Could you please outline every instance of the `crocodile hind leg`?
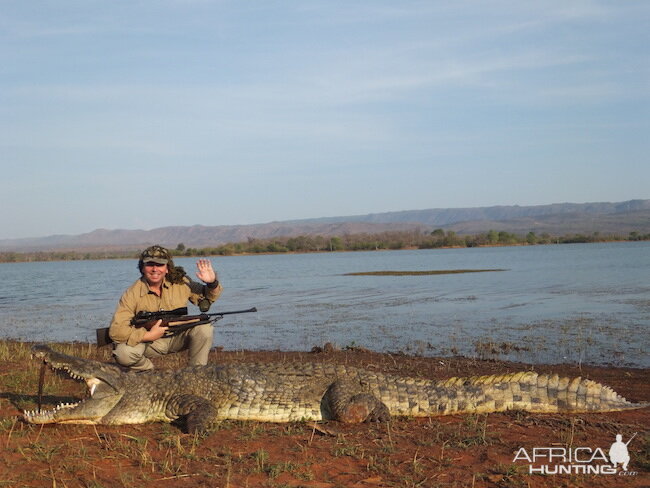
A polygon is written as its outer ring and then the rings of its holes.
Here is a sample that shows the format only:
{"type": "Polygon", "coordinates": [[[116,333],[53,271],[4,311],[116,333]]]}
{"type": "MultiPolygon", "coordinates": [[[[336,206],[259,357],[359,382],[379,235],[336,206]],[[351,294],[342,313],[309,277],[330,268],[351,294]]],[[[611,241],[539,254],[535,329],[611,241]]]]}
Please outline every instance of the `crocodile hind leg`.
{"type": "Polygon", "coordinates": [[[347,423],[360,423],[364,422],[377,421],[381,422],[390,420],[390,414],[387,406],[372,394],[364,390],[361,384],[351,381],[345,381],[339,379],[330,385],[322,400],[322,408],[327,414],[323,417],[347,423]]]}

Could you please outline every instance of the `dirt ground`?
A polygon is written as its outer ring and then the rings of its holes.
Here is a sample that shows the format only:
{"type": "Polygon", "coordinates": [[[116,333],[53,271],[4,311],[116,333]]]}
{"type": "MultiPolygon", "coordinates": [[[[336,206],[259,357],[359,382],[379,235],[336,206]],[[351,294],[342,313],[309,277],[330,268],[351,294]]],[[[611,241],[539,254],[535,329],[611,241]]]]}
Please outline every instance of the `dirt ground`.
{"type": "MultiPolygon", "coordinates": [[[[507,413],[412,419],[397,418],[388,423],[347,425],[335,422],[278,424],[228,421],[220,423],[212,434],[203,438],[183,433],[178,426],[160,423],[134,426],[30,425],[21,421],[20,410],[36,408],[39,364],[29,359],[28,344],[4,344],[4,358],[0,365],[0,487],[307,487],[312,488],[361,487],[650,487],[650,408],[625,412],[598,414],[533,414],[517,411],[507,413]],[[636,433],[628,447],[631,458],[627,473],[620,470],[615,474],[529,474],[529,467],[590,464],[583,461],[599,449],[606,454],[619,433],[625,442],[636,433]],[[535,447],[579,449],[582,462],[543,461],[527,462],[521,449],[531,457],[535,447]]],[[[587,377],[610,386],[630,400],[650,402],[650,370],[562,365],[533,365],[455,357],[431,358],[376,353],[361,349],[317,351],[311,352],[248,352],[212,351],[211,363],[235,363],[247,361],[321,361],[345,363],[394,374],[436,379],[530,370],[545,373],[587,377]]],[[[80,385],[51,374],[46,375],[45,405],[54,405],[84,394],[80,385]]],[[[80,356],[109,360],[107,350],[96,353],[93,345],[56,345],[52,347],[80,356]]],[[[158,368],[179,367],[186,358],[180,355],[157,361],[158,368]]],[[[589,466],[604,466],[598,456],[589,466]]]]}

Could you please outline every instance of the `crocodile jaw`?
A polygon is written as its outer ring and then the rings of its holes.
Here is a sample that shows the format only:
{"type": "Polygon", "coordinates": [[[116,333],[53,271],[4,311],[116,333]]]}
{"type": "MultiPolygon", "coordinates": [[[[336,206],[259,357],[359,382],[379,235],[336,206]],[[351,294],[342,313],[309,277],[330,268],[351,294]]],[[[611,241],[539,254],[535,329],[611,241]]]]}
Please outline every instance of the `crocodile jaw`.
{"type": "Polygon", "coordinates": [[[63,423],[92,424],[97,424],[102,423],[102,419],[109,413],[122,397],[122,393],[118,393],[110,387],[95,378],[85,380],[90,392],[90,397],[75,403],[63,403],[58,405],[52,409],[44,410],[23,411],[23,419],[29,423],[38,424],[63,423]]]}
{"type": "Polygon", "coordinates": [[[32,350],[33,356],[44,361],[51,369],[61,372],[75,380],[85,382],[88,388],[89,394],[88,398],[75,403],[61,403],[52,409],[24,411],[22,416],[26,422],[37,424],[64,423],[91,424],[100,424],[102,420],[122,398],[124,393],[118,369],[113,366],[80,359],[58,353],[45,346],[34,346],[32,350]]]}
{"type": "Polygon", "coordinates": [[[50,410],[41,410],[23,411],[23,417],[26,422],[34,424],[70,423],[85,424],[90,424],[94,425],[100,423],[101,417],[99,418],[92,419],[85,415],[81,418],[77,418],[74,414],[79,406],[79,403],[75,403],[71,404],[61,404],[50,410]]]}

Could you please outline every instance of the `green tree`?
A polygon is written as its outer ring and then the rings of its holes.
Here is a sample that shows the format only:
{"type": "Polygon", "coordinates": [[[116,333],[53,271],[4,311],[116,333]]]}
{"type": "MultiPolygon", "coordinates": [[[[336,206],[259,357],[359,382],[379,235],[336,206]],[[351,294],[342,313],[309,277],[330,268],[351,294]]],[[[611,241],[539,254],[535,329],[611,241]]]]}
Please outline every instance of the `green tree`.
{"type": "Polygon", "coordinates": [[[344,245],[342,240],[340,237],[336,236],[330,239],[329,243],[329,247],[330,251],[339,251],[344,249],[344,245]]]}
{"type": "Polygon", "coordinates": [[[505,231],[500,231],[498,235],[498,242],[501,244],[509,244],[516,243],[517,239],[515,235],[507,232],[505,231]]]}

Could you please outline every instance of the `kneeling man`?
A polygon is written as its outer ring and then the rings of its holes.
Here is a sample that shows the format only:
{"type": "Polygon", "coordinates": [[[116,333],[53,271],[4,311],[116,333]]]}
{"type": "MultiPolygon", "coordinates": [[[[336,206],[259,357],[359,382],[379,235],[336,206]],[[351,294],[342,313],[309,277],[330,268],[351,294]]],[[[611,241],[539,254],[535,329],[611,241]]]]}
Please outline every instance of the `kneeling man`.
{"type": "Polygon", "coordinates": [[[122,294],[110,325],[109,334],[115,344],[113,354],[118,364],[128,367],[135,371],[143,371],[155,368],[150,358],[189,349],[189,365],[206,365],[213,340],[213,324],[202,324],[170,337],[164,337],[167,327],[161,326],[162,321],[158,321],[150,330],[132,327],[131,322],[138,312],[170,311],[187,306],[188,301],[196,305],[202,301],[203,305],[214,302],[223,291],[210,261],[205,259],[198,260],[196,276],[204,283],[195,282],[188,277],[183,269],[174,265],[168,250],[160,246],[151,246],[143,251],[138,262],[138,268],[142,276],[122,294]]]}

